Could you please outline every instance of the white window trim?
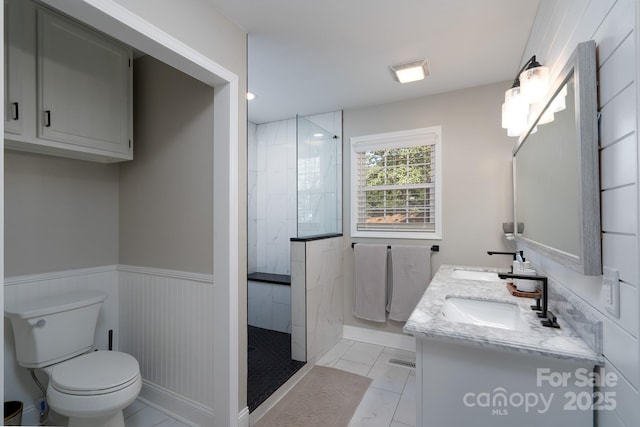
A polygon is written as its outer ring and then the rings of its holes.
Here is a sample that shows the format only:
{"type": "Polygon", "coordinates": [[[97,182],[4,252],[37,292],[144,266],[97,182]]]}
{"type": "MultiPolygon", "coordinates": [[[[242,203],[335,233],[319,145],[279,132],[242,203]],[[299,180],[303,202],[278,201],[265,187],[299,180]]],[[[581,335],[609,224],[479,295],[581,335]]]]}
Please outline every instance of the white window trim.
{"type": "Polygon", "coordinates": [[[442,177],[441,126],[433,126],[424,128],[354,137],[350,137],[350,161],[351,171],[350,177],[351,196],[350,201],[351,223],[350,232],[352,237],[391,238],[396,239],[409,239],[442,240],[442,177]],[[436,159],[435,181],[435,199],[436,203],[435,228],[434,232],[405,232],[383,231],[358,231],[357,226],[357,153],[364,150],[373,149],[400,147],[405,147],[407,143],[411,145],[416,139],[433,141],[436,159]]]}

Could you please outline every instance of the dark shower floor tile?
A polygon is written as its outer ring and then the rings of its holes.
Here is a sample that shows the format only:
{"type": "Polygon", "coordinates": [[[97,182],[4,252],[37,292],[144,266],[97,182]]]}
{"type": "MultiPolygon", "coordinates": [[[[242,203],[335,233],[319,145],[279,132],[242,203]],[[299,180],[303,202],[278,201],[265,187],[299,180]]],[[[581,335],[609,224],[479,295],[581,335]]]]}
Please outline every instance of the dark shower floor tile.
{"type": "Polygon", "coordinates": [[[291,338],[290,334],[248,326],[248,383],[247,387],[249,412],[252,412],[306,363],[302,362],[291,360],[291,338]]]}

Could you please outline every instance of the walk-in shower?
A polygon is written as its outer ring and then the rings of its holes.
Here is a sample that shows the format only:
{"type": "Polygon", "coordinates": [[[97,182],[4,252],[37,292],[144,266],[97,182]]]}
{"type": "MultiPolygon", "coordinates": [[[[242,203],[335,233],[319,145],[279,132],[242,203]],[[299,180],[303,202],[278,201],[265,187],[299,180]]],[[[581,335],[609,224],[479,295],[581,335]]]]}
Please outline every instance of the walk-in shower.
{"type": "Polygon", "coordinates": [[[305,285],[294,288],[291,282],[291,240],[326,237],[341,233],[342,112],[309,116],[257,125],[249,124],[248,159],[248,335],[249,342],[248,365],[248,404],[251,412],[293,375],[307,360],[306,313],[313,301],[307,301],[305,285]],[[293,345],[298,351],[292,354],[293,345]]]}

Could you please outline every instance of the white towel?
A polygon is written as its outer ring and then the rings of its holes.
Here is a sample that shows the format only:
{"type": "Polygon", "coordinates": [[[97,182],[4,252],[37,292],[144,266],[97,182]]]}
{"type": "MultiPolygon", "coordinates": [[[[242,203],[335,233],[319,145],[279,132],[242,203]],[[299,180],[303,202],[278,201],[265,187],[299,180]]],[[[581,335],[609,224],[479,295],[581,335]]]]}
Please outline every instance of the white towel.
{"type": "Polygon", "coordinates": [[[355,265],[354,308],[354,316],[367,320],[378,322],[386,322],[386,293],[387,261],[387,245],[361,244],[356,244],[354,248],[355,265]]]}
{"type": "Polygon", "coordinates": [[[392,290],[388,308],[390,320],[406,322],[431,281],[431,271],[430,248],[422,246],[414,246],[392,245],[391,250],[392,278],[392,290]]]}

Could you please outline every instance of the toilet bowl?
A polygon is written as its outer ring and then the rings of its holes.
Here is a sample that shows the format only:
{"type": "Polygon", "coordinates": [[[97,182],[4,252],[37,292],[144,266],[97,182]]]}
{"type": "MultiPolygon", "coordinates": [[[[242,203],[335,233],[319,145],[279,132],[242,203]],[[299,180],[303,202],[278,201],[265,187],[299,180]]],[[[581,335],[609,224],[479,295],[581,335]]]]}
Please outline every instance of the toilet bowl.
{"type": "Polygon", "coordinates": [[[94,427],[124,427],[122,410],[135,400],[141,389],[142,383],[138,363],[135,358],[125,353],[105,351],[98,351],[85,354],[49,367],[44,369],[49,376],[49,385],[47,389],[47,398],[50,408],[63,415],[69,417],[69,427],[89,426],[94,427]]]}

